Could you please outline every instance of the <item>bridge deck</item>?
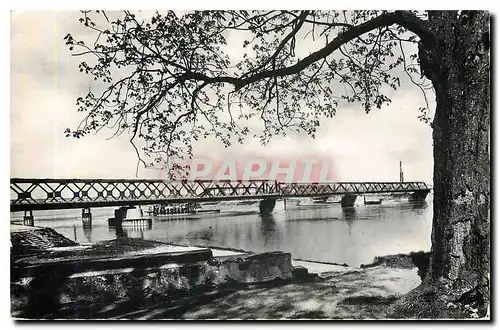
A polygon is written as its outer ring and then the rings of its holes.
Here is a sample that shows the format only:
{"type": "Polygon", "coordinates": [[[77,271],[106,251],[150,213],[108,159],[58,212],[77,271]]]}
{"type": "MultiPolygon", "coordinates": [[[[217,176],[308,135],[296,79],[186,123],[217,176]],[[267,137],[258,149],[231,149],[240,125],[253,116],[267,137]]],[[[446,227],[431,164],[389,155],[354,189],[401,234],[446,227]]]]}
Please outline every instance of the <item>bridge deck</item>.
{"type": "Polygon", "coordinates": [[[138,179],[134,180],[116,180],[92,179],[88,180],[76,179],[22,179],[16,178],[11,180],[11,212],[18,211],[60,209],[95,207],[118,206],[134,204],[138,205],[155,204],[168,202],[177,203],[271,198],[294,197],[319,197],[350,194],[361,194],[430,191],[429,187],[423,182],[343,182],[321,183],[284,183],[255,180],[234,182],[228,181],[171,181],[138,179]]]}

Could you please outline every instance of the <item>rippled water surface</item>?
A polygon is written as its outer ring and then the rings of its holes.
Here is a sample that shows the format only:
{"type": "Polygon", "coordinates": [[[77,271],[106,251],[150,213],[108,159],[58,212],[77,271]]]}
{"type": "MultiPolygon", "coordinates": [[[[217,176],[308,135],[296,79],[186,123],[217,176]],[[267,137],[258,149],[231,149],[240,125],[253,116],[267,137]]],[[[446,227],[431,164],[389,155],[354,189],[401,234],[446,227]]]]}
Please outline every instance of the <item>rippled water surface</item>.
{"type": "MultiPolygon", "coordinates": [[[[71,239],[81,242],[91,242],[115,238],[119,236],[138,237],[172,243],[205,246],[234,248],[257,252],[280,250],[291,253],[293,258],[349,264],[353,266],[371,262],[375,256],[430,249],[430,241],[432,214],[432,196],[428,196],[427,202],[414,202],[390,200],[384,200],[381,205],[363,205],[362,198],[358,197],[355,207],[342,209],[339,204],[317,205],[296,205],[296,201],[288,201],[286,211],[282,201],[278,202],[275,212],[269,216],[262,216],[257,213],[258,205],[236,205],[232,203],[225,203],[217,206],[222,212],[215,214],[202,214],[187,216],[153,217],[152,226],[143,225],[137,226],[125,225],[121,228],[109,227],[106,220],[114,214],[113,208],[97,208],[92,210],[93,224],[91,229],[82,229],[81,210],[35,211],[35,225],[50,227],[71,239]]],[[[13,213],[11,221],[19,220],[23,215],[19,213],[13,213]]]]}

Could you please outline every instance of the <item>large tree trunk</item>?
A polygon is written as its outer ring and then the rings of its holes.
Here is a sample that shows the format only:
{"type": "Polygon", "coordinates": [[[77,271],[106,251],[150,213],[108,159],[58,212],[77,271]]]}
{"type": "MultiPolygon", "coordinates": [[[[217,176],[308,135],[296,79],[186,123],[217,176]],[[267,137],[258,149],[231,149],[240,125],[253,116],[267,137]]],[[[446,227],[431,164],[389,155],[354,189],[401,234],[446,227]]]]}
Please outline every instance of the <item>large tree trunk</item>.
{"type": "Polygon", "coordinates": [[[431,264],[423,285],[441,288],[439,298],[447,302],[448,307],[458,304],[471,306],[471,310],[477,307],[479,316],[486,315],[489,304],[490,245],[490,171],[489,148],[490,102],[489,16],[487,12],[470,12],[434,12],[429,15],[429,21],[435,29],[436,40],[429,44],[421,44],[419,52],[421,64],[424,73],[433,83],[435,89],[437,106],[433,124],[434,154],[434,208],[432,237],[431,264]]]}

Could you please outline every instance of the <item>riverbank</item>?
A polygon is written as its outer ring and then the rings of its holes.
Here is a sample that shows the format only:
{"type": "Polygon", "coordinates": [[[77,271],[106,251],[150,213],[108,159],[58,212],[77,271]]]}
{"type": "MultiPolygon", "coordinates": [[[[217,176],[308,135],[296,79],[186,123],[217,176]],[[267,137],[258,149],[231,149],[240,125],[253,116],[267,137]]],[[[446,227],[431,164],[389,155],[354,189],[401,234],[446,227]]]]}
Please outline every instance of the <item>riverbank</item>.
{"type": "Polygon", "coordinates": [[[273,283],[232,287],[228,286],[205,292],[201,292],[188,296],[144,306],[136,310],[132,310],[117,306],[112,309],[113,318],[154,319],[313,319],[374,319],[387,318],[390,311],[390,305],[419,284],[419,279],[413,270],[389,269],[380,267],[366,270],[327,272],[319,274],[317,279],[300,282],[282,283],[277,282],[273,283]]]}
{"type": "MultiPolygon", "coordinates": [[[[76,318],[108,319],[112,318],[141,319],[292,319],[302,318],[323,319],[349,319],[386,318],[388,306],[403,295],[419,285],[420,281],[416,268],[397,269],[378,265],[361,269],[332,264],[298,260],[290,260],[290,255],[279,252],[255,255],[241,251],[174,246],[152,241],[133,239],[106,241],[90,245],[80,245],[57,236],[53,230],[42,229],[43,235],[32,235],[36,230],[32,228],[12,227],[13,251],[28,251],[21,259],[26,268],[42,267],[44,263],[50,264],[53,273],[58,273],[53,262],[66,263],[67,278],[61,283],[52,283],[50,277],[42,277],[42,291],[58,292],[61,296],[50,311],[40,317],[71,319],[76,318]],[[103,261],[103,257],[121,254],[121,261],[107,259],[103,261]],[[97,267],[110,268],[112,263],[117,271],[93,269],[97,267]],[[162,281],[170,281],[166,288],[162,281]],[[74,274],[75,268],[80,268],[78,274],[74,274]],[[129,270],[132,261],[135,269],[129,270]]],[[[12,308],[14,317],[26,317],[26,308],[47,308],[46,300],[32,301],[28,304],[14,294],[32,280],[35,272],[13,284],[12,308]]],[[[41,274],[52,274],[44,269],[41,274]]]]}

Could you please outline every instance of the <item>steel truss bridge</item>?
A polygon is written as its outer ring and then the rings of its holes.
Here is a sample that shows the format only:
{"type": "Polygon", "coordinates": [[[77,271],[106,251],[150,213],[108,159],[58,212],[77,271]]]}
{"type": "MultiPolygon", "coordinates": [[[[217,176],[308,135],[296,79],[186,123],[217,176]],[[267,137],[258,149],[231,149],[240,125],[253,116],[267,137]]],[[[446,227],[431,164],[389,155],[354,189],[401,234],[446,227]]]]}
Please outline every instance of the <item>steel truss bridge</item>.
{"type": "Polygon", "coordinates": [[[141,205],[167,203],[222,201],[244,199],[255,199],[309,197],[323,197],[337,195],[354,195],[380,193],[411,193],[425,197],[431,189],[423,182],[347,182],[303,183],[287,183],[272,181],[255,180],[245,181],[174,181],[139,179],[37,179],[13,178],[10,182],[11,197],[10,206],[11,212],[23,211],[63,209],[116,206],[141,205]]]}

